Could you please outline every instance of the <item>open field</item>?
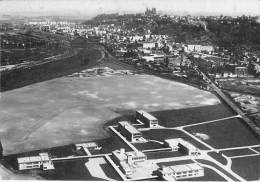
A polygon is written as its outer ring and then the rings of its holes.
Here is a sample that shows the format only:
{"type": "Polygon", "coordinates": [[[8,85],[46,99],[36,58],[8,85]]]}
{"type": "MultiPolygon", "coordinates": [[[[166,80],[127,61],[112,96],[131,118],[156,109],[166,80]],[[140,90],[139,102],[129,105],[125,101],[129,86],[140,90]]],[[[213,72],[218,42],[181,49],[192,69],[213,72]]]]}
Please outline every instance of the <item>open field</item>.
{"type": "Polygon", "coordinates": [[[184,129],[193,134],[199,133],[208,136],[208,138],[204,140],[205,142],[213,147],[218,148],[223,148],[236,147],[248,145],[254,145],[259,144],[259,139],[246,125],[242,120],[235,118],[231,118],[233,119],[229,119],[217,122],[211,123],[196,126],[186,127],[188,128],[184,129]]]}
{"type": "Polygon", "coordinates": [[[27,66],[15,69],[9,71],[1,72],[1,81],[0,90],[3,91],[10,90],[28,85],[39,82],[63,76],[74,72],[80,70],[85,67],[85,68],[96,62],[101,57],[101,53],[99,49],[89,48],[91,49],[86,49],[83,54],[80,50],[75,54],[71,53],[68,55],[65,54],[62,58],[52,59],[54,60],[45,60],[32,66],[27,66]]]}
{"type": "Polygon", "coordinates": [[[232,159],[232,170],[238,174],[245,179],[249,181],[249,180],[253,180],[257,181],[260,180],[260,157],[258,156],[252,156],[250,157],[245,157],[232,159]]]}
{"type": "Polygon", "coordinates": [[[58,146],[74,143],[99,139],[109,137],[103,126],[108,121],[121,116],[129,111],[132,113],[138,109],[143,109],[149,111],[176,109],[219,104],[220,101],[212,94],[181,83],[179,83],[148,75],[114,76],[110,76],[83,78],[73,78],[63,77],[35,84],[18,89],[2,93],[0,107],[0,121],[1,127],[0,132],[0,136],[4,149],[4,153],[7,154],[58,146]]]}

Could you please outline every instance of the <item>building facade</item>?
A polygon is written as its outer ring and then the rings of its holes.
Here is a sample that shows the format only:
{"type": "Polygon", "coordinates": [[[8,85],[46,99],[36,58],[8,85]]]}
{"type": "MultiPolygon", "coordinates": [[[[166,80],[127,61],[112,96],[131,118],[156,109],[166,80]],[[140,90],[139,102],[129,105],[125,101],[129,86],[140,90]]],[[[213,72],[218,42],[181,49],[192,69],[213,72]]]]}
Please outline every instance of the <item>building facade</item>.
{"type": "Polygon", "coordinates": [[[235,74],[239,77],[246,77],[248,75],[248,71],[247,67],[235,67],[235,74]]]}
{"type": "Polygon", "coordinates": [[[168,139],[164,141],[164,146],[167,147],[171,148],[173,152],[174,151],[178,151],[186,155],[196,156],[201,155],[201,153],[199,149],[187,141],[186,141],[181,138],[176,138],[174,139],[168,139]]]}
{"type": "Polygon", "coordinates": [[[136,119],[144,123],[145,127],[150,128],[156,127],[160,126],[158,124],[158,119],[156,118],[150,114],[142,110],[138,110],[140,111],[136,111],[136,119]]]}
{"type": "Polygon", "coordinates": [[[50,158],[49,157],[48,153],[39,153],[39,156],[22,157],[18,158],[17,157],[18,169],[20,170],[24,170],[33,169],[42,168],[42,170],[49,170],[54,169],[54,166],[50,158]]]}
{"type": "Polygon", "coordinates": [[[165,180],[173,181],[178,180],[191,178],[200,177],[204,176],[204,168],[199,165],[200,164],[194,163],[190,163],[192,164],[186,164],[171,166],[166,166],[168,167],[163,166],[160,170],[159,168],[159,175],[165,180]]]}
{"type": "Polygon", "coordinates": [[[132,125],[128,122],[126,121],[122,121],[118,123],[119,125],[118,129],[119,131],[128,141],[133,142],[140,142],[144,140],[142,140],[143,138],[141,132],[139,131],[132,125]]]}
{"type": "Polygon", "coordinates": [[[139,151],[137,151],[125,152],[125,149],[119,149],[121,150],[116,150],[112,152],[112,157],[117,165],[119,165],[121,170],[122,170],[124,174],[128,176],[129,175],[133,174],[135,171],[136,167],[140,166],[147,160],[147,156],[143,153],[139,151]]]}

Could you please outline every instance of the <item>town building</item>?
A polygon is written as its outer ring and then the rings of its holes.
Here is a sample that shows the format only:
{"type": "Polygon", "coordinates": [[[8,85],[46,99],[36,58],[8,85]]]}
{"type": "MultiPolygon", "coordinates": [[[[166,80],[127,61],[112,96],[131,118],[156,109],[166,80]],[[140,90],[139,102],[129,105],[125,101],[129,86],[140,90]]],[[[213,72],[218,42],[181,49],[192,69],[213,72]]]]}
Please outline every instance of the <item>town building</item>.
{"type": "Polygon", "coordinates": [[[133,174],[135,171],[136,167],[141,166],[147,160],[147,156],[143,153],[139,151],[137,151],[125,152],[125,149],[119,149],[121,150],[116,150],[112,152],[112,157],[117,165],[119,165],[121,170],[122,170],[124,174],[128,176],[129,175],[133,174]]]}
{"type": "Polygon", "coordinates": [[[118,123],[120,124],[119,125],[118,129],[121,134],[125,137],[126,137],[127,140],[131,142],[142,142],[144,140],[140,131],[139,131],[132,125],[128,122],[126,121],[122,121],[118,123]]]}
{"type": "Polygon", "coordinates": [[[158,119],[153,116],[150,114],[142,110],[138,110],[140,111],[136,111],[136,120],[138,120],[144,123],[145,127],[150,128],[156,127],[160,126],[158,124],[158,119]]]}
{"type": "Polygon", "coordinates": [[[235,74],[239,77],[243,77],[247,76],[248,71],[247,68],[248,67],[235,67],[235,74]]]}
{"type": "Polygon", "coordinates": [[[157,42],[143,42],[142,45],[143,49],[151,49],[155,48],[157,44],[155,43],[157,42]]]}
{"type": "Polygon", "coordinates": [[[188,45],[184,47],[184,51],[187,52],[198,52],[205,51],[210,52],[214,51],[214,47],[210,45],[202,46],[204,45],[194,45],[188,44],[188,45]]]}
{"type": "Polygon", "coordinates": [[[54,166],[50,158],[49,157],[48,153],[39,153],[39,156],[21,157],[17,158],[18,165],[18,169],[21,170],[33,169],[42,168],[42,170],[50,170],[54,169],[54,166]]]}
{"type": "Polygon", "coordinates": [[[159,169],[159,176],[163,178],[165,180],[173,181],[182,179],[186,179],[191,178],[200,177],[204,176],[204,168],[199,165],[200,164],[194,163],[190,163],[192,164],[186,164],[171,166],[163,166],[163,167],[159,169]]]}

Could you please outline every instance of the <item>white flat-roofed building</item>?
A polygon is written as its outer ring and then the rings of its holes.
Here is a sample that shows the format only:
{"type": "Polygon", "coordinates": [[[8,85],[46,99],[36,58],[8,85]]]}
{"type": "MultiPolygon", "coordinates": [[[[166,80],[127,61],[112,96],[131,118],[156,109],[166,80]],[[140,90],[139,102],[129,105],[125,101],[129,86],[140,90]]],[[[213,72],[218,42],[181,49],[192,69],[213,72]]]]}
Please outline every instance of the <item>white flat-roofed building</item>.
{"type": "Polygon", "coordinates": [[[156,42],[143,42],[142,44],[144,49],[151,49],[156,47],[156,42]]]}
{"type": "Polygon", "coordinates": [[[121,169],[124,173],[126,175],[130,175],[134,172],[136,167],[141,166],[143,162],[144,162],[147,160],[147,156],[143,153],[140,151],[135,151],[125,152],[125,149],[119,149],[121,150],[116,150],[112,152],[112,156],[117,165],[119,165],[121,169]]]}
{"type": "Polygon", "coordinates": [[[180,138],[177,138],[173,139],[167,139],[164,141],[164,145],[167,147],[169,147],[173,150],[171,151],[178,151],[179,149],[179,145],[178,145],[180,141],[180,138]]]}
{"type": "Polygon", "coordinates": [[[239,77],[243,77],[249,75],[247,74],[248,72],[248,68],[246,67],[235,67],[235,74],[239,77]]]}
{"type": "Polygon", "coordinates": [[[130,123],[126,121],[121,121],[120,123],[119,121],[119,126],[118,128],[121,134],[125,137],[126,137],[127,140],[131,142],[139,142],[143,141],[143,138],[141,132],[139,131],[132,125],[130,123]]]}
{"type": "Polygon", "coordinates": [[[100,149],[101,147],[98,146],[96,142],[90,142],[86,143],[83,143],[75,144],[76,149],[79,150],[82,148],[86,148],[96,150],[100,149]]]}
{"type": "Polygon", "coordinates": [[[158,119],[153,116],[145,111],[141,110],[137,111],[136,112],[136,119],[139,120],[144,123],[145,127],[149,128],[158,127],[158,119]]]}
{"type": "Polygon", "coordinates": [[[145,154],[140,151],[135,151],[125,152],[125,150],[123,149],[119,149],[121,150],[116,150],[112,152],[112,155],[117,159],[115,160],[119,163],[124,161],[131,165],[137,165],[139,163],[144,162],[147,158],[145,154]]]}
{"type": "Polygon", "coordinates": [[[200,164],[194,163],[190,163],[192,164],[186,164],[171,166],[166,166],[168,167],[163,166],[160,170],[159,168],[159,173],[160,175],[163,179],[172,181],[173,180],[186,179],[191,178],[200,177],[204,176],[204,168],[199,165],[200,164]]]}
{"type": "Polygon", "coordinates": [[[197,155],[201,155],[201,153],[199,149],[190,143],[182,139],[181,139],[178,145],[179,147],[179,151],[180,151],[188,155],[197,156],[197,155]]]}
{"type": "Polygon", "coordinates": [[[185,52],[195,52],[193,51],[197,52],[206,51],[210,52],[214,51],[214,47],[210,45],[192,45],[190,44],[184,47],[185,52]]]}
{"type": "Polygon", "coordinates": [[[38,168],[42,168],[44,170],[49,170],[54,169],[54,166],[50,158],[49,157],[48,153],[39,153],[39,156],[22,157],[18,158],[17,159],[18,165],[18,169],[21,170],[34,169],[38,168]]]}
{"type": "Polygon", "coordinates": [[[93,142],[89,142],[87,143],[83,143],[75,144],[76,150],[82,150],[84,151],[86,155],[90,156],[91,154],[92,153],[88,150],[99,150],[103,147],[98,146],[97,143],[93,142]]]}
{"type": "Polygon", "coordinates": [[[173,150],[171,151],[179,151],[185,154],[190,155],[196,156],[197,155],[201,155],[201,153],[199,149],[187,141],[186,141],[181,138],[177,138],[173,139],[166,139],[164,142],[165,147],[169,147],[173,150]]]}

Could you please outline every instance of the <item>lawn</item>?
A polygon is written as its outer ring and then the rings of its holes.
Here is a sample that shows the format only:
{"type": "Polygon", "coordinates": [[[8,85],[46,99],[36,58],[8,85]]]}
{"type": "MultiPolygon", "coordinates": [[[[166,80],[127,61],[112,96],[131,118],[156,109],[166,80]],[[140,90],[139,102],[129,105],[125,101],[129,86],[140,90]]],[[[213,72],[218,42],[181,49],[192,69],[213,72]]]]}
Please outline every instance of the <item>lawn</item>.
{"type": "Polygon", "coordinates": [[[260,179],[260,156],[250,156],[252,157],[248,157],[238,158],[232,159],[232,170],[245,179],[249,181],[250,180],[254,180],[256,181],[260,179]]]}
{"type": "Polygon", "coordinates": [[[239,181],[237,179],[223,169],[214,163],[213,162],[202,159],[196,159],[197,162],[204,164],[209,165],[217,169],[226,175],[230,178],[235,181],[239,181]]]}
{"type": "Polygon", "coordinates": [[[145,153],[147,156],[148,161],[150,159],[158,159],[165,158],[178,157],[183,156],[183,154],[177,151],[166,151],[161,152],[153,152],[145,153]]]}
{"type": "Polygon", "coordinates": [[[121,180],[120,176],[119,176],[113,168],[104,158],[100,157],[101,158],[81,159],[77,160],[60,162],[56,162],[54,163],[55,169],[54,171],[49,171],[41,173],[39,175],[48,180],[78,180],[95,181],[106,180],[109,178],[115,180],[121,180]]]}
{"type": "Polygon", "coordinates": [[[223,157],[222,157],[220,153],[214,152],[210,152],[207,154],[222,164],[225,165],[227,164],[227,160],[223,157]]]}
{"type": "Polygon", "coordinates": [[[248,145],[254,145],[259,144],[259,139],[245,124],[241,119],[233,118],[234,119],[230,119],[222,121],[211,123],[196,126],[188,127],[185,129],[189,132],[193,134],[199,133],[207,135],[207,136],[210,137],[203,141],[217,149],[233,147],[238,147],[248,145]]]}
{"type": "Polygon", "coordinates": [[[161,162],[156,164],[160,167],[165,166],[170,166],[179,165],[186,164],[195,163],[191,160],[180,160],[178,161],[161,162]]]}
{"type": "Polygon", "coordinates": [[[101,178],[93,177],[87,169],[85,165],[85,163],[89,160],[87,159],[83,159],[85,160],[80,159],[80,160],[67,161],[63,162],[54,163],[55,169],[54,171],[47,171],[39,175],[48,180],[85,180],[98,181],[102,180],[101,178]]]}
{"type": "Polygon", "coordinates": [[[156,142],[149,141],[151,142],[141,143],[133,143],[134,146],[139,150],[147,150],[156,149],[165,148],[163,145],[156,142]]]}
{"type": "Polygon", "coordinates": [[[203,106],[199,107],[195,107],[183,109],[171,110],[160,111],[152,112],[153,115],[158,118],[160,125],[167,127],[174,127],[186,125],[190,124],[203,122],[228,117],[234,115],[230,109],[224,104],[216,104],[218,105],[203,106]]]}
{"type": "Polygon", "coordinates": [[[238,149],[234,150],[222,151],[222,154],[223,152],[226,156],[230,157],[235,156],[245,155],[254,154],[256,153],[251,150],[246,148],[244,149],[238,149]]]}

